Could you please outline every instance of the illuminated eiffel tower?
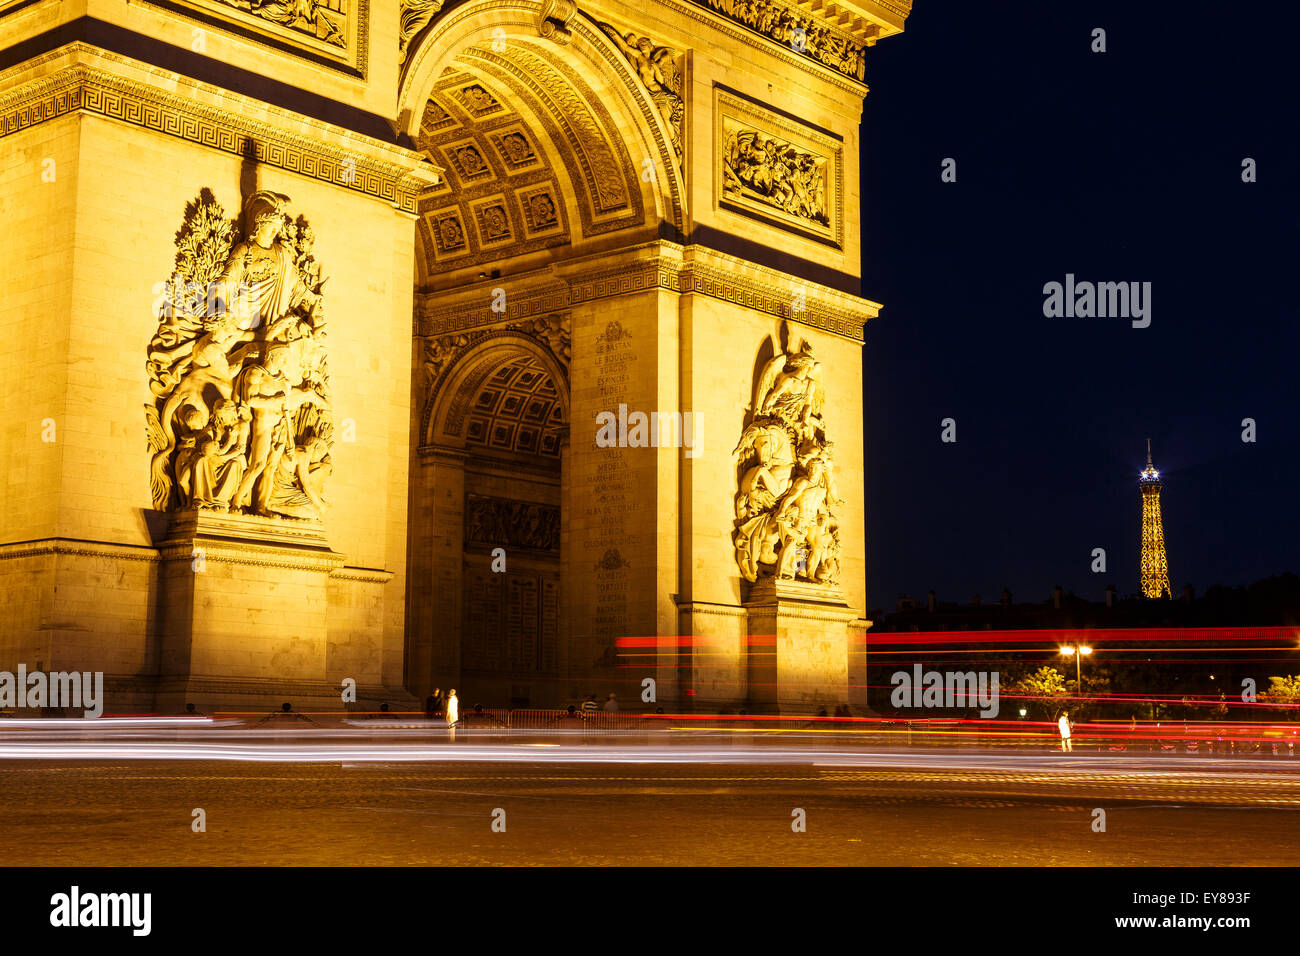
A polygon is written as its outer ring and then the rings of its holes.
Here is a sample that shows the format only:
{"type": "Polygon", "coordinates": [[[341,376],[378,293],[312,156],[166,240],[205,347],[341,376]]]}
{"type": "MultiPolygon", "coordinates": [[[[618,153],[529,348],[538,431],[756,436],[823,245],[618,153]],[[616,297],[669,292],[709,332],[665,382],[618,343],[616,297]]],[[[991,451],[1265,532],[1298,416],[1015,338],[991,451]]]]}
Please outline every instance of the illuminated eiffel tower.
{"type": "Polygon", "coordinates": [[[1170,589],[1160,501],[1160,493],[1163,486],[1158,472],[1152,463],[1149,437],[1147,466],[1138,479],[1142,500],[1140,579],[1142,594],[1148,598],[1172,597],[1170,589]]]}

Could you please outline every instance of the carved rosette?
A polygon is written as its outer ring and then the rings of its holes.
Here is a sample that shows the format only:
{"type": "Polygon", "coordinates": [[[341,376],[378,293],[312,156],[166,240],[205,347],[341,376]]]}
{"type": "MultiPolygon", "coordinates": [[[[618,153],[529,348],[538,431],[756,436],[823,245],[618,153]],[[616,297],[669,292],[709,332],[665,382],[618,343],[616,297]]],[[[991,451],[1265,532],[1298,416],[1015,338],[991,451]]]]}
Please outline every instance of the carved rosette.
{"type": "Polygon", "coordinates": [[[825,400],[821,364],[813,358],[811,345],[805,342],[796,350],[785,353],[776,342],[774,357],[765,364],[759,376],[743,434],[733,454],[737,460],[738,491],[736,495],[733,540],[738,568],[745,579],[754,583],[760,576],[830,585],[838,579],[840,560],[839,530],[833,507],[838,503],[833,476],[833,443],[827,440],[821,415],[825,400]]]}
{"type": "Polygon", "coordinates": [[[617,47],[635,71],[668,129],[679,168],[684,164],[684,140],[686,125],[686,108],[684,96],[684,54],[673,48],[656,44],[648,37],[631,32],[624,32],[609,22],[600,22],[599,26],[617,47]]]}
{"type": "Polygon", "coordinates": [[[330,404],[322,271],[312,254],[315,235],[305,218],[290,219],[287,196],[265,191],[255,193],[245,202],[243,236],[206,188],[188,208],[177,241],[176,269],[154,304],[159,326],[148,348],[146,366],[155,400],[145,405],[153,503],[160,512],[194,509],[316,520],[324,517],[323,483],[330,472],[334,426],[330,404]]]}

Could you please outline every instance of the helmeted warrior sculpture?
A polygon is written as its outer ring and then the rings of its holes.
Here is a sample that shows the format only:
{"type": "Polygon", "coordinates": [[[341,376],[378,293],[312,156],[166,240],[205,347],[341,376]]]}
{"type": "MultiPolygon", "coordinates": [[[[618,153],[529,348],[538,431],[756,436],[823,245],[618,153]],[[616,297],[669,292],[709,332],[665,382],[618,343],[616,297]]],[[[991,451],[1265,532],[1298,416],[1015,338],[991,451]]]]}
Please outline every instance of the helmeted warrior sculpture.
{"type": "Polygon", "coordinates": [[[838,526],[832,510],[838,502],[833,475],[833,444],[826,439],[822,416],[825,399],[821,364],[813,357],[811,344],[803,342],[797,351],[785,352],[777,345],[774,357],[764,365],[755,387],[749,421],[733,454],[738,460],[738,492],[735,499],[735,527],[733,534],[737,564],[745,579],[754,583],[763,572],[781,579],[831,584],[838,578],[840,552],[838,526]]]}

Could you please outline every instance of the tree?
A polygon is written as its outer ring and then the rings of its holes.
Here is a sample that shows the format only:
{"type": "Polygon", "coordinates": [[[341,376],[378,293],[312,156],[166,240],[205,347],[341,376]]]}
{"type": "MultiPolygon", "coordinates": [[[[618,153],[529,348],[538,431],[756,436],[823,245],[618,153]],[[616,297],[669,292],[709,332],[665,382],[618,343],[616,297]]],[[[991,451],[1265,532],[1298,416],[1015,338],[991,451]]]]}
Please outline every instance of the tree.
{"type": "Polygon", "coordinates": [[[1066,678],[1053,667],[1045,666],[1012,682],[1008,689],[1017,697],[1026,698],[1022,702],[1032,716],[1044,719],[1054,719],[1065,707],[1065,702],[1068,695],[1066,678]]]}
{"type": "Polygon", "coordinates": [[[1273,705],[1282,716],[1294,716],[1294,710],[1300,703],[1300,675],[1284,676],[1270,676],[1268,691],[1259,693],[1259,701],[1273,705]]]}

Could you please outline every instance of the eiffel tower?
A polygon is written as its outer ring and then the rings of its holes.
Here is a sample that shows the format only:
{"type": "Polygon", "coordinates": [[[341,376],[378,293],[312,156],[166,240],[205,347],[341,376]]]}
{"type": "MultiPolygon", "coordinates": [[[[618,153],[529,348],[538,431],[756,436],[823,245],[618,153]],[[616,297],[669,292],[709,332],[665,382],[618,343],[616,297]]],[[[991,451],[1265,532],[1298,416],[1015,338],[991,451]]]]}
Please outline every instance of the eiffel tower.
{"type": "Polygon", "coordinates": [[[1172,597],[1170,589],[1160,501],[1160,493],[1163,486],[1159,473],[1152,464],[1150,441],[1148,437],[1148,457],[1146,469],[1140,474],[1139,481],[1142,497],[1141,553],[1140,564],[1140,582],[1142,594],[1148,598],[1172,597]]]}

